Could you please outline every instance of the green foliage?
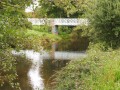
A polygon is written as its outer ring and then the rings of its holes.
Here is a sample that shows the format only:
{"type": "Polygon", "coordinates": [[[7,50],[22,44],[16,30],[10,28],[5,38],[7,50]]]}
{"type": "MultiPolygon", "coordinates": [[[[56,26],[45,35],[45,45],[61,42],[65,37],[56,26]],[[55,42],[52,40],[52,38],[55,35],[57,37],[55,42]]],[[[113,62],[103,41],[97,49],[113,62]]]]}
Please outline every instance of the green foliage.
{"type": "Polygon", "coordinates": [[[45,47],[45,45],[49,43],[50,44],[53,42],[61,40],[61,37],[58,35],[56,35],[52,34],[50,29],[52,29],[48,26],[32,26],[32,29],[27,29],[25,34],[24,37],[24,39],[22,35],[23,41],[21,39],[21,44],[19,45],[22,45],[23,49],[33,49],[37,51],[41,49],[41,47],[45,47]]]}
{"type": "Polygon", "coordinates": [[[36,14],[37,12],[37,16],[42,18],[46,17],[53,18],[62,17],[66,17],[66,15],[63,9],[60,8],[55,5],[54,0],[48,1],[50,0],[39,0],[40,6],[39,4],[40,8],[39,6],[35,11],[36,14]]]}
{"type": "Polygon", "coordinates": [[[72,27],[64,26],[58,26],[58,31],[59,35],[63,35],[70,34],[71,33],[73,28],[72,27]]]}
{"type": "Polygon", "coordinates": [[[56,85],[55,90],[119,90],[120,88],[120,70],[119,72],[120,66],[120,49],[112,51],[114,50],[111,49],[119,47],[120,41],[120,1],[118,0],[89,0],[90,2],[87,6],[87,16],[90,22],[88,27],[82,26],[84,27],[78,27],[84,29],[83,33],[90,37],[95,44],[97,41],[97,45],[91,44],[90,48],[91,47],[87,54],[87,57],[79,60],[80,61],[72,61],[64,68],[56,74],[57,78],[55,79],[56,85]]]}
{"type": "Polygon", "coordinates": [[[3,87],[5,83],[8,83],[12,88],[16,88],[17,90],[21,89],[18,87],[20,87],[18,82],[17,84],[15,81],[17,76],[16,67],[16,61],[14,57],[13,59],[13,56],[11,54],[11,50],[0,50],[0,88],[2,85],[3,87]]]}
{"type": "Polygon", "coordinates": [[[35,25],[37,26],[32,26],[32,30],[36,31],[43,32],[51,33],[51,29],[53,29],[51,27],[46,25],[41,26],[35,25]]]}
{"type": "Polygon", "coordinates": [[[51,29],[53,29],[49,26],[44,25],[42,26],[34,26],[33,25],[32,30],[28,30],[26,34],[31,35],[29,36],[33,35],[38,36],[43,44],[43,42],[44,42],[48,43],[46,42],[51,42],[61,40],[61,37],[59,35],[55,35],[51,33],[51,29]]]}
{"type": "Polygon", "coordinates": [[[31,0],[29,0],[27,3],[25,0],[21,0],[21,1],[18,5],[18,1],[10,0],[12,1],[4,0],[4,1],[2,0],[0,3],[0,13],[1,11],[0,16],[0,37],[1,35],[0,40],[0,49],[5,49],[11,47],[19,46],[20,45],[19,42],[21,42],[24,37],[21,36],[23,36],[25,31],[24,29],[29,28],[31,27],[30,22],[29,24],[26,18],[25,19],[25,15],[24,11],[25,5],[30,4],[31,0]]]}
{"type": "MultiPolygon", "coordinates": [[[[56,35],[45,32],[41,32],[34,30],[27,30],[26,37],[27,35],[27,37],[32,39],[31,42],[32,40],[36,41],[37,46],[35,45],[37,47],[39,45],[45,45],[47,43],[52,43],[52,42],[61,40],[61,37],[60,37],[56,35]],[[39,40],[36,40],[37,39],[39,40]],[[37,44],[37,42],[38,42],[38,43],[37,44]]],[[[36,43],[32,43],[34,44],[36,43]]],[[[32,48],[32,47],[31,46],[31,48],[32,48]]]]}
{"type": "Polygon", "coordinates": [[[26,0],[28,1],[24,0],[16,0],[18,1],[14,0],[8,0],[10,1],[6,0],[1,0],[0,5],[0,9],[3,9],[4,6],[6,9],[7,4],[9,8],[10,5],[10,7],[17,8],[19,7],[20,11],[21,9],[24,10],[26,6],[29,6],[32,2],[32,0],[26,0]]]}
{"type": "Polygon", "coordinates": [[[87,6],[88,0],[39,0],[40,5],[38,6],[41,6],[37,8],[35,12],[36,14],[37,12],[38,16],[43,17],[55,18],[68,17],[78,17],[84,14],[85,13],[85,9],[87,6]]]}
{"type": "Polygon", "coordinates": [[[80,16],[84,15],[85,11],[86,6],[87,8],[87,3],[89,3],[88,0],[54,0],[55,5],[60,8],[64,10],[68,18],[69,17],[76,17],[74,18],[78,17],[82,17],[80,16]]]}
{"type": "Polygon", "coordinates": [[[15,58],[11,54],[11,48],[18,49],[23,49],[25,44],[24,40],[28,41],[24,38],[25,36],[25,29],[31,27],[30,23],[28,23],[27,19],[24,17],[26,17],[24,11],[25,7],[30,4],[32,0],[1,0],[0,3],[0,86],[4,86],[5,83],[9,84],[12,88],[16,88],[18,90],[20,89],[18,83],[15,83],[16,77],[17,79],[16,66],[16,62],[15,58]]]}
{"type": "Polygon", "coordinates": [[[64,68],[56,74],[57,78],[55,79],[56,85],[55,90],[119,90],[120,88],[120,70],[119,72],[120,66],[120,50],[118,50],[114,51],[110,50],[106,52],[104,52],[97,48],[102,48],[102,46],[95,45],[95,47],[94,48],[92,44],[92,49],[88,51],[87,57],[83,59],[76,61],[72,61],[64,68]]]}
{"type": "Polygon", "coordinates": [[[94,39],[94,42],[103,42],[107,44],[109,46],[114,48],[119,47],[120,43],[120,1],[118,0],[93,0],[90,4],[89,2],[89,7],[87,11],[87,16],[90,22],[90,28],[86,30],[85,29],[86,34],[88,34],[93,41],[94,39]]]}

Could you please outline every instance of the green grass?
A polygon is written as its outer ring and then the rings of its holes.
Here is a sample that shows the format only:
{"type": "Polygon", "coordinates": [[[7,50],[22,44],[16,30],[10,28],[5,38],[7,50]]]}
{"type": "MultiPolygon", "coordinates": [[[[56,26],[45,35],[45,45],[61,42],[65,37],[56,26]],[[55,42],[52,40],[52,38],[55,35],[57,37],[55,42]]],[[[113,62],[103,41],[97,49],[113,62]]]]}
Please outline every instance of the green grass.
{"type": "Polygon", "coordinates": [[[40,25],[33,25],[32,28],[32,30],[42,32],[51,33],[51,29],[53,29],[49,26],[45,25],[38,26],[40,25]]]}
{"type": "Polygon", "coordinates": [[[62,39],[58,36],[53,34],[50,34],[45,32],[41,32],[33,30],[27,30],[27,31],[26,35],[29,36],[35,36],[39,37],[43,39],[45,38],[46,40],[46,38],[54,41],[55,40],[60,40],[62,39]]]}
{"type": "MultiPolygon", "coordinates": [[[[69,39],[70,37],[70,35],[71,29],[67,27],[64,27],[60,26],[59,25],[58,30],[59,33],[57,37],[59,37],[64,40],[65,39],[69,39]],[[69,31],[69,29],[70,29],[70,30],[69,31]]],[[[44,33],[42,34],[46,33],[51,36],[54,37],[54,34],[53,36],[49,34],[51,34],[51,29],[53,29],[49,26],[44,26],[46,25],[42,26],[34,25],[33,27],[32,25],[32,30],[37,31],[42,33],[40,34],[44,33]]]]}

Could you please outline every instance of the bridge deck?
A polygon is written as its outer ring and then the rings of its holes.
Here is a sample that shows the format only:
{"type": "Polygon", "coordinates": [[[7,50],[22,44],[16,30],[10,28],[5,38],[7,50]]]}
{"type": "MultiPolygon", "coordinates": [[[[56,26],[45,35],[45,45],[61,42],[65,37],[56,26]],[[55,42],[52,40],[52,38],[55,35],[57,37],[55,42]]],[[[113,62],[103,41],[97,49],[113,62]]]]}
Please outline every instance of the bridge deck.
{"type": "Polygon", "coordinates": [[[34,25],[46,25],[44,24],[51,25],[62,25],[71,26],[84,25],[88,25],[88,20],[87,19],[79,18],[46,18],[48,19],[43,18],[37,19],[39,18],[28,18],[29,23],[30,22],[34,25]]]}

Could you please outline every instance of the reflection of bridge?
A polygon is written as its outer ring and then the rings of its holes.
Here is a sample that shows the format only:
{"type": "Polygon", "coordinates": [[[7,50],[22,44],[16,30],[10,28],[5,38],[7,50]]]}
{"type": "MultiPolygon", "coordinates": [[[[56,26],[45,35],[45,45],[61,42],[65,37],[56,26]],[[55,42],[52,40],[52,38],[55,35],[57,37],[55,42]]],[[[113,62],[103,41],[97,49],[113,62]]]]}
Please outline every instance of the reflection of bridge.
{"type": "MultiPolygon", "coordinates": [[[[41,74],[44,73],[47,71],[51,72],[50,73],[52,72],[48,70],[52,70],[50,69],[54,67],[51,67],[50,65],[45,68],[46,69],[42,71],[42,73],[40,71],[41,71],[41,68],[40,68],[43,64],[43,60],[51,59],[52,56],[47,52],[43,51],[42,50],[40,54],[40,52],[36,52],[32,50],[21,50],[18,52],[13,50],[12,53],[14,55],[19,55],[17,56],[22,55],[23,55],[28,59],[31,61],[31,66],[27,74],[28,76],[29,82],[32,86],[33,90],[43,90],[44,86],[43,80],[44,81],[42,75],[43,75],[44,76],[49,75],[51,74],[47,74],[45,75],[41,74]]],[[[84,53],[70,52],[55,52],[54,51],[55,55],[54,59],[58,60],[62,59],[60,60],[65,60],[76,59],[80,57],[81,57],[81,58],[85,56],[85,55],[84,53]]],[[[58,67],[59,67],[58,63],[54,64],[58,67]]],[[[53,62],[53,60],[50,61],[53,62]]],[[[64,64],[63,62],[62,64],[64,64]]],[[[49,77],[50,79],[50,76],[49,77]]]]}
{"type": "Polygon", "coordinates": [[[63,60],[72,60],[85,57],[86,56],[85,52],[66,52],[60,51],[62,52],[58,51],[55,51],[54,54],[47,52],[44,51],[40,53],[39,52],[35,52],[32,50],[24,50],[26,51],[23,50],[18,51],[20,52],[12,51],[12,54],[17,55],[24,55],[28,58],[33,59],[37,58],[38,59],[50,59],[63,60]]]}
{"type": "Polygon", "coordinates": [[[58,25],[71,26],[76,26],[81,25],[79,26],[86,25],[87,27],[88,23],[88,20],[87,19],[79,18],[53,18],[55,19],[51,18],[45,18],[47,19],[43,18],[42,19],[34,18],[28,18],[28,22],[29,20],[32,24],[33,25],[51,25],[52,27],[52,31],[54,34],[58,33],[57,28],[58,25]]]}
{"type": "Polygon", "coordinates": [[[60,51],[62,52],[58,51],[55,51],[53,57],[52,55],[48,53],[44,53],[43,56],[44,59],[50,59],[63,60],[72,60],[85,57],[87,55],[83,52],[66,52],[60,51]]]}

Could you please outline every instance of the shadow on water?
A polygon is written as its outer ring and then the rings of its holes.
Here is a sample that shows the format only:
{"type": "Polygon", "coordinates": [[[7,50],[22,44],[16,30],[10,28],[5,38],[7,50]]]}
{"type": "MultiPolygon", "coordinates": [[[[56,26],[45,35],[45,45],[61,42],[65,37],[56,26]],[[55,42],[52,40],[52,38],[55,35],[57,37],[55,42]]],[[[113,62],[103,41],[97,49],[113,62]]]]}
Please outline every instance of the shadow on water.
{"type": "Polygon", "coordinates": [[[80,38],[78,39],[71,39],[58,42],[56,42],[52,43],[51,47],[51,51],[53,55],[52,59],[53,58],[54,59],[45,60],[44,59],[43,64],[41,68],[42,78],[44,78],[44,83],[45,87],[49,88],[47,87],[51,88],[53,87],[55,82],[54,80],[55,76],[54,75],[56,71],[60,71],[59,70],[67,65],[71,59],[71,57],[73,54],[73,60],[76,57],[80,57],[80,53],[82,57],[83,56],[82,53],[84,54],[87,48],[88,48],[89,42],[87,38],[80,38]],[[62,56],[61,55],[59,56],[60,52],[61,53],[65,54],[62,56]],[[66,58],[66,52],[67,54],[67,60],[66,60],[65,56],[66,58]],[[56,56],[55,55],[57,54],[57,59],[55,59],[56,56]],[[64,57],[62,58],[58,58],[61,57],[64,57]],[[70,59],[68,59],[69,57],[70,59]]]}
{"type": "Polygon", "coordinates": [[[18,61],[17,66],[17,71],[18,77],[18,81],[20,84],[21,90],[32,90],[32,88],[30,84],[29,83],[29,79],[27,75],[28,72],[32,64],[29,60],[26,59],[21,57],[17,57],[17,63],[18,61]]]}
{"type": "MultiPolygon", "coordinates": [[[[20,86],[21,90],[32,90],[32,88],[29,83],[28,81],[28,77],[27,74],[30,68],[32,63],[24,57],[17,56],[16,59],[17,61],[16,68],[18,76],[14,82],[19,82],[20,84],[20,86]]],[[[5,83],[3,87],[0,87],[0,90],[17,90],[19,89],[13,88],[7,83],[5,83]]]]}
{"type": "Polygon", "coordinates": [[[85,51],[87,48],[89,44],[89,42],[87,38],[79,38],[77,39],[71,39],[58,42],[58,45],[56,50],[59,51],[85,51]]]}
{"type": "Polygon", "coordinates": [[[52,87],[54,84],[54,79],[55,77],[54,76],[55,72],[59,70],[63,67],[67,65],[65,64],[68,64],[70,60],[64,60],[60,61],[62,60],[57,60],[57,61],[53,59],[49,59],[51,60],[45,60],[44,59],[43,64],[41,68],[42,78],[44,78],[44,83],[45,87],[52,87]]]}

